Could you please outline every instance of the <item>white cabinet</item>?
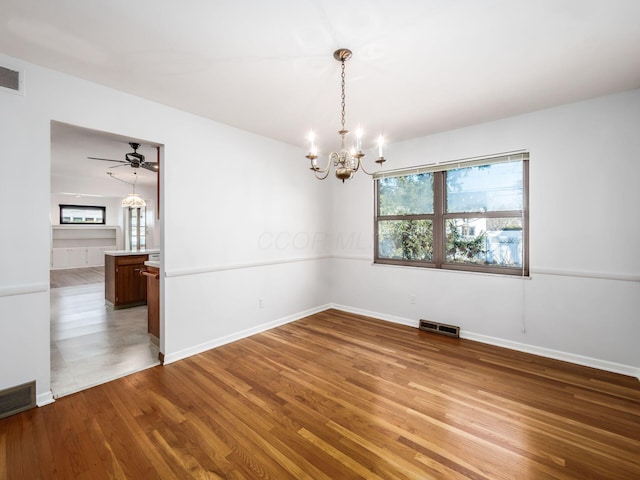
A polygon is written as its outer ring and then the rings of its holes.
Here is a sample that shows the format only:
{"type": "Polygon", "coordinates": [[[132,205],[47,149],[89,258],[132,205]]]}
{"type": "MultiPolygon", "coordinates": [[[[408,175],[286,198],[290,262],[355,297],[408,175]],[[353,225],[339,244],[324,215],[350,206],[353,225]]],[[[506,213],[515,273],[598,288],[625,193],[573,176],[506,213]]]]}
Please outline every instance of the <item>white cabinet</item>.
{"type": "Polygon", "coordinates": [[[104,266],[105,260],[104,252],[108,250],[113,250],[115,246],[104,246],[102,247],[87,247],[87,266],[104,266]]]}
{"type": "Polygon", "coordinates": [[[76,247],[74,248],[58,248],[52,249],[52,268],[68,268],[86,266],[87,264],[87,248],[76,247]]]}
{"type": "Polygon", "coordinates": [[[86,226],[52,226],[51,269],[75,268],[104,265],[104,252],[108,250],[118,250],[121,243],[120,226],[86,226]]]}

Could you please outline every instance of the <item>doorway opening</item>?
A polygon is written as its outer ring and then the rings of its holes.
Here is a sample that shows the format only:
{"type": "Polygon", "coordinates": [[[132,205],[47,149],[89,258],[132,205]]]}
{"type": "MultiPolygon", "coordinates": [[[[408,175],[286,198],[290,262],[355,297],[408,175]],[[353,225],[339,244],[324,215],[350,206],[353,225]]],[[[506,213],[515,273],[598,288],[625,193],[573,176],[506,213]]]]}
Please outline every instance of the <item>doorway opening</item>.
{"type": "MultiPolygon", "coordinates": [[[[149,311],[159,315],[158,305],[150,309],[147,304],[147,263],[160,268],[160,250],[162,230],[160,226],[159,166],[163,148],[162,144],[51,121],[51,216],[50,322],[51,388],[55,399],[160,364],[162,343],[158,327],[149,333],[149,311]],[[69,212],[102,211],[100,223],[89,221],[79,214],[77,223],[69,212]],[[123,206],[123,199],[131,194],[132,188],[144,202],[144,207],[123,206]],[[129,157],[130,143],[138,144],[135,157],[129,157]],[[66,209],[64,218],[61,212],[62,204],[66,209]]],[[[158,289],[153,302],[159,302],[159,288],[157,280],[153,288],[158,289]]]]}

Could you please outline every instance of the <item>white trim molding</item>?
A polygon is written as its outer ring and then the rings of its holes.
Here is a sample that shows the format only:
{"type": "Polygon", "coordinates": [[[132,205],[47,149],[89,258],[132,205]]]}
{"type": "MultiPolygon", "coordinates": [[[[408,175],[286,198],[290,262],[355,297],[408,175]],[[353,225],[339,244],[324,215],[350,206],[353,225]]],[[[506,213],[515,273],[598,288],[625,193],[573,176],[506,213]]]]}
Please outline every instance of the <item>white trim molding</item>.
{"type": "Polygon", "coordinates": [[[56,402],[55,401],[52,391],[48,391],[48,392],[42,394],[38,394],[36,397],[36,404],[39,408],[40,407],[56,402]]]}
{"type": "Polygon", "coordinates": [[[49,288],[49,283],[31,283],[33,284],[14,285],[12,286],[0,287],[0,297],[23,295],[39,293],[44,293],[48,292],[49,288]]]}
{"type": "Polygon", "coordinates": [[[316,261],[331,258],[329,255],[318,255],[314,256],[288,258],[275,260],[251,262],[238,264],[220,265],[210,266],[191,268],[187,268],[165,271],[165,277],[169,278],[174,277],[194,275],[234,270],[255,268],[293,263],[316,261]]]}
{"type": "Polygon", "coordinates": [[[172,353],[165,353],[163,364],[166,365],[177,361],[221,346],[277,327],[329,309],[331,305],[323,305],[318,307],[313,308],[271,321],[255,327],[210,340],[206,342],[172,353]]]}
{"type": "Polygon", "coordinates": [[[381,320],[412,327],[418,328],[419,324],[419,320],[414,320],[396,316],[389,315],[371,311],[338,304],[331,304],[330,308],[336,309],[342,311],[370,317],[381,320]]]}
{"type": "Polygon", "coordinates": [[[353,255],[332,255],[328,258],[339,260],[369,261],[374,267],[392,268],[418,269],[427,272],[449,272],[447,273],[482,275],[501,276],[505,278],[521,278],[530,279],[534,275],[547,275],[571,277],[596,279],[617,281],[640,282],[640,274],[588,271],[570,270],[566,270],[542,267],[530,269],[530,275],[526,277],[507,275],[493,274],[465,271],[442,269],[419,267],[408,265],[399,265],[375,263],[371,256],[353,255]]]}
{"type": "Polygon", "coordinates": [[[626,274],[607,272],[593,272],[587,271],[565,270],[549,268],[536,268],[531,270],[531,275],[539,274],[540,275],[550,275],[572,277],[576,277],[597,279],[619,281],[640,282],[640,274],[626,274]]]}
{"type": "MultiPolygon", "coordinates": [[[[532,354],[544,357],[568,362],[602,370],[634,377],[640,379],[640,368],[634,366],[621,364],[617,363],[537,346],[483,335],[461,330],[460,333],[461,338],[532,354]]],[[[419,324],[419,320],[414,320],[351,307],[337,304],[331,304],[331,308],[387,321],[412,327],[418,328],[419,324]]]]}
{"type": "Polygon", "coordinates": [[[640,379],[640,369],[635,367],[570,353],[522,343],[474,333],[461,331],[461,338],[477,341],[483,343],[502,347],[518,351],[558,360],[602,370],[634,377],[640,379]]]}

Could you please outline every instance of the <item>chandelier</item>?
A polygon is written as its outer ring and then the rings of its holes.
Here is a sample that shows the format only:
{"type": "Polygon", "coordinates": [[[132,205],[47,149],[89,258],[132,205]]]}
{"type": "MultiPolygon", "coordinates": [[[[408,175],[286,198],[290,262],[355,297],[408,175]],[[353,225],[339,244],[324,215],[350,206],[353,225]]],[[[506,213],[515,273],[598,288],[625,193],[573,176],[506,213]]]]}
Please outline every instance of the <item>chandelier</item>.
{"type": "MultiPolygon", "coordinates": [[[[339,152],[332,151],[329,155],[327,163],[324,168],[320,168],[317,163],[318,153],[318,149],[314,142],[315,137],[312,131],[309,135],[310,145],[309,153],[305,156],[312,162],[310,167],[317,179],[322,180],[326,179],[330,172],[332,166],[335,167],[335,176],[343,182],[348,179],[351,179],[356,172],[361,169],[366,175],[374,175],[365,169],[362,160],[365,155],[361,150],[362,130],[359,128],[356,132],[356,145],[348,149],[346,136],[349,132],[345,127],[345,62],[352,56],[352,52],[348,49],[343,48],[335,51],[333,55],[335,59],[341,63],[341,128],[338,132],[341,138],[341,147],[339,152]]],[[[379,135],[378,142],[378,152],[379,158],[375,161],[380,167],[386,160],[383,156],[382,148],[383,146],[383,137],[379,135]]]]}

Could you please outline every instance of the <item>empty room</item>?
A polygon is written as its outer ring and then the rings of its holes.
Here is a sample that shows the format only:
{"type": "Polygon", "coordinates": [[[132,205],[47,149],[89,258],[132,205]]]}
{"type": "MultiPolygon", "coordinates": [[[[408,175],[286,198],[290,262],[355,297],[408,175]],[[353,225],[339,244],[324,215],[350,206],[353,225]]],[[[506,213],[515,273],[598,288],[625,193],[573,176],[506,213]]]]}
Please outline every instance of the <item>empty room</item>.
{"type": "Polygon", "coordinates": [[[369,479],[640,479],[640,188],[640,3],[634,0],[456,0],[342,1],[73,1],[0,0],[0,202],[0,479],[64,478],[369,479]]]}

